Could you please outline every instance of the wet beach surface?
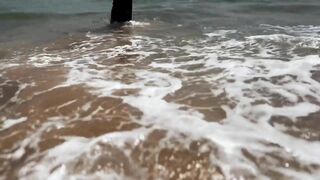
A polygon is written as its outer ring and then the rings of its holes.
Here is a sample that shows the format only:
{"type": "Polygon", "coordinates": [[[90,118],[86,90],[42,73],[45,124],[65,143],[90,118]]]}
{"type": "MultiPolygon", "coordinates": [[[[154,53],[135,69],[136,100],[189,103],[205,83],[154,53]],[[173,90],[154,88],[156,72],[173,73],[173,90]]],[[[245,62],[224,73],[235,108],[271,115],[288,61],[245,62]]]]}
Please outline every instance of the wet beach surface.
{"type": "Polygon", "coordinates": [[[99,12],[85,15],[81,18],[77,15],[68,15],[69,18],[51,17],[40,27],[41,21],[34,20],[39,25],[40,33],[30,31],[25,35],[18,36],[20,31],[28,31],[30,27],[22,26],[11,31],[2,30],[0,49],[0,179],[167,179],[317,179],[320,175],[320,56],[320,24],[318,8],[320,4],[316,1],[275,2],[271,1],[198,1],[167,1],[154,3],[139,1],[135,7],[135,21],[122,26],[105,26],[105,15],[99,12]]]}

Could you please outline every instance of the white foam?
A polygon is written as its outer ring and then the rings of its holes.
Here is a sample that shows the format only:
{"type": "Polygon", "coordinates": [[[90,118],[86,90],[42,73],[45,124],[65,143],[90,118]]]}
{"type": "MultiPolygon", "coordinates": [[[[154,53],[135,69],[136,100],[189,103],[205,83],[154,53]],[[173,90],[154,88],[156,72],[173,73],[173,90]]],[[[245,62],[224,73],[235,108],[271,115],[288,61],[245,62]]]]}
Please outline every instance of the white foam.
{"type": "Polygon", "coordinates": [[[130,21],[129,24],[134,27],[143,27],[148,26],[151,24],[148,22],[144,22],[134,21],[130,21]]]}
{"type": "MultiPolygon", "coordinates": [[[[144,113],[138,122],[152,129],[136,129],[129,132],[119,132],[106,134],[92,139],[74,137],[70,137],[63,143],[43,153],[43,157],[39,163],[35,164],[31,162],[20,171],[21,178],[34,169],[34,173],[24,178],[28,179],[46,177],[53,179],[80,177],[80,174],[69,174],[67,164],[83,155],[91,149],[99,142],[110,143],[127,151],[124,146],[128,141],[138,145],[154,127],[166,130],[173,134],[187,134],[189,139],[205,138],[215,144],[221,153],[216,155],[223,172],[227,179],[233,177],[232,168],[241,167],[262,179],[268,179],[255,164],[242,154],[242,150],[246,149],[255,156],[264,156],[271,158],[266,154],[273,153],[280,153],[284,159],[289,161],[294,159],[302,165],[320,164],[320,143],[316,141],[310,142],[302,138],[292,136],[283,131],[286,127],[280,128],[271,125],[270,121],[273,116],[283,116],[294,122],[298,119],[320,111],[320,106],[306,98],[311,97],[315,102],[320,102],[320,83],[312,78],[312,71],[319,70],[320,60],[319,55],[312,54],[301,56],[294,53],[294,49],[298,48],[294,42],[312,42],[307,47],[312,47],[318,43],[318,39],[311,39],[313,29],[307,29],[308,33],[303,33],[303,28],[299,29],[297,33],[292,33],[286,26],[283,30],[289,33],[248,36],[240,40],[231,38],[228,34],[239,32],[234,30],[222,30],[206,34],[205,39],[191,40],[186,40],[184,45],[176,45],[171,37],[163,40],[149,37],[132,35],[133,37],[126,39],[130,43],[104,49],[102,41],[109,36],[100,37],[93,34],[88,35],[89,40],[82,43],[87,46],[79,45],[79,48],[67,53],[71,60],[63,64],[70,68],[65,86],[78,84],[82,84],[90,88],[91,92],[99,96],[109,96],[120,98],[126,103],[144,113]],[[184,84],[198,81],[207,82],[208,87],[217,94],[225,94],[224,98],[226,102],[221,101],[219,105],[226,111],[226,118],[221,122],[206,122],[203,114],[193,107],[183,108],[185,105],[165,100],[166,96],[171,95],[183,88],[184,84]],[[130,63],[123,65],[104,65],[101,59],[111,61],[120,56],[126,56],[130,63]],[[113,93],[122,89],[139,89],[137,94],[118,97],[113,93]],[[120,79],[121,75],[132,75],[134,80],[128,83],[120,79]],[[288,56],[281,60],[280,50],[287,52],[288,56]],[[288,48],[284,50],[278,43],[288,44],[288,48]],[[165,56],[158,58],[150,56],[158,54],[165,56]],[[188,68],[198,64],[201,68],[188,68]],[[217,69],[222,70],[216,73],[209,73],[217,69]],[[224,37],[217,41],[212,41],[220,37],[224,37]],[[200,72],[204,75],[192,75],[200,72]],[[92,64],[99,69],[91,68],[92,64]],[[282,98],[286,103],[279,102],[282,98]],[[54,167],[59,167],[52,172],[54,167]],[[265,42],[270,43],[266,47],[265,42]],[[131,55],[136,58],[130,59],[131,55]]],[[[318,172],[301,172],[293,173],[294,169],[286,170],[280,169],[277,163],[268,163],[266,168],[278,170],[297,179],[302,178],[311,179],[317,176],[318,172]]],[[[94,176],[99,177],[114,177],[111,172],[94,176]]],[[[56,55],[45,55],[53,60],[62,60],[56,55]]],[[[45,64],[51,63],[45,58],[36,59],[45,64]]],[[[199,89],[194,89],[190,93],[197,94],[199,89]]],[[[90,106],[86,105],[84,110],[90,106]]]]}
{"type": "Polygon", "coordinates": [[[2,120],[2,128],[1,126],[0,131],[2,131],[6,129],[8,129],[13,126],[17,124],[21,123],[27,120],[27,118],[25,117],[20,117],[22,118],[14,119],[6,119],[2,120]]]}
{"type": "Polygon", "coordinates": [[[224,37],[229,34],[232,34],[238,32],[235,30],[216,30],[216,31],[204,34],[207,35],[209,37],[224,37]]]}
{"type": "Polygon", "coordinates": [[[38,54],[30,57],[28,62],[32,64],[33,66],[40,67],[45,67],[53,63],[56,63],[67,60],[67,59],[60,57],[62,56],[56,55],[58,56],[54,55],[45,53],[41,54],[38,54]]]}
{"type": "Polygon", "coordinates": [[[106,178],[119,179],[123,178],[122,175],[115,174],[115,172],[109,171],[111,172],[98,171],[94,174],[76,174],[69,171],[68,168],[69,164],[84,156],[90,156],[89,159],[94,159],[90,151],[96,148],[97,151],[104,151],[99,149],[99,143],[108,143],[123,149],[124,151],[127,144],[130,143],[136,144],[143,140],[145,136],[148,131],[139,131],[125,132],[119,132],[111,133],[94,138],[91,139],[78,137],[67,137],[65,142],[53,148],[46,151],[43,159],[39,162],[35,163],[31,162],[26,166],[21,169],[19,173],[20,179],[41,179],[45,177],[49,180],[70,179],[77,178],[84,179],[95,179],[106,178]]]}

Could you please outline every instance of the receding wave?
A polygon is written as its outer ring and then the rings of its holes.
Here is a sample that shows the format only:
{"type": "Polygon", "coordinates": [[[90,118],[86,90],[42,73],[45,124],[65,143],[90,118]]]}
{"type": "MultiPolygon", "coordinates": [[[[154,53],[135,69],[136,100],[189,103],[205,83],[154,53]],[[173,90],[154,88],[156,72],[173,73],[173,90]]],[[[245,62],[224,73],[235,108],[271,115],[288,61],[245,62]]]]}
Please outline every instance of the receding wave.
{"type": "Polygon", "coordinates": [[[0,144],[1,160],[0,170],[4,177],[24,179],[40,179],[44,177],[56,179],[316,179],[319,175],[320,165],[318,121],[320,109],[320,85],[319,76],[320,58],[317,50],[320,43],[319,26],[274,26],[265,24],[260,26],[265,32],[258,34],[246,34],[238,29],[223,29],[209,30],[197,37],[183,36],[160,36],[150,33],[158,24],[134,22],[107,34],[89,33],[84,37],[61,39],[52,44],[36,48],[6,59],[2,64],[0,83],[3,95],[0,102],[1,114],[0,144]]]}

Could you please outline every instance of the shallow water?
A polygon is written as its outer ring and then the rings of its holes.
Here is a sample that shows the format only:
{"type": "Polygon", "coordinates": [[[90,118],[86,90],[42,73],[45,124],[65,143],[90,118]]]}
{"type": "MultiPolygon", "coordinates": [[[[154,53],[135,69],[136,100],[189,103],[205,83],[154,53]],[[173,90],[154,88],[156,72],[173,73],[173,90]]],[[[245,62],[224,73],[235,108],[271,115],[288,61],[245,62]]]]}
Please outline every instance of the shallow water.
{"type": "MultiPolygon", "coordinates": [[[[83,14],[79,7],[76,13],[65,9],[58,13],[53,7],[53,13],[43,18],[23,19],[19,22],[14,22],[7,18],[5,23],[13,25],[13,31],[3,30],[0,47],[0,179],[198,179],[318,179],[320,175],[319,131],[320,103],[320,29],[317,8],[320,4],[316,1],[160,1],[137,1],[135,5],[135,21],[121,27],[105,25],[108,17],[99,11],[102,2],[98,1],[90,5],[95,13],[83,14]],[[39,28],[26,26],[30,21],[37,24],[39,28]],[[28,34],[19,36],[21,31],[28,34]],[[43,30],[49,28],[54,33],[43,30]],[[13,36],[3,36],[10,32],[13,36]]],[[[34,14],[45,9],[29,7],[34,14]]],[[[20,8],[19,13],[26,11],[20,8]]]]}

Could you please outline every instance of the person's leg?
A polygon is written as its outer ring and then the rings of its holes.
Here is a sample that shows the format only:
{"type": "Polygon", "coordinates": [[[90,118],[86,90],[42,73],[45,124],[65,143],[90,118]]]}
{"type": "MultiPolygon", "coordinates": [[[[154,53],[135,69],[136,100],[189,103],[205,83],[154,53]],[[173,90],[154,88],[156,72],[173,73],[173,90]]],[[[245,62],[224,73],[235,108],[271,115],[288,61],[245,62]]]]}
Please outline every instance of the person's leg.
{"type": "Polygon", "coordinates": [[[111,18],[110,22],[112,23],[117,22],[124,22],[132,20],[132,0],[113,0],[113,5],[111,13],[111,18]]]}

